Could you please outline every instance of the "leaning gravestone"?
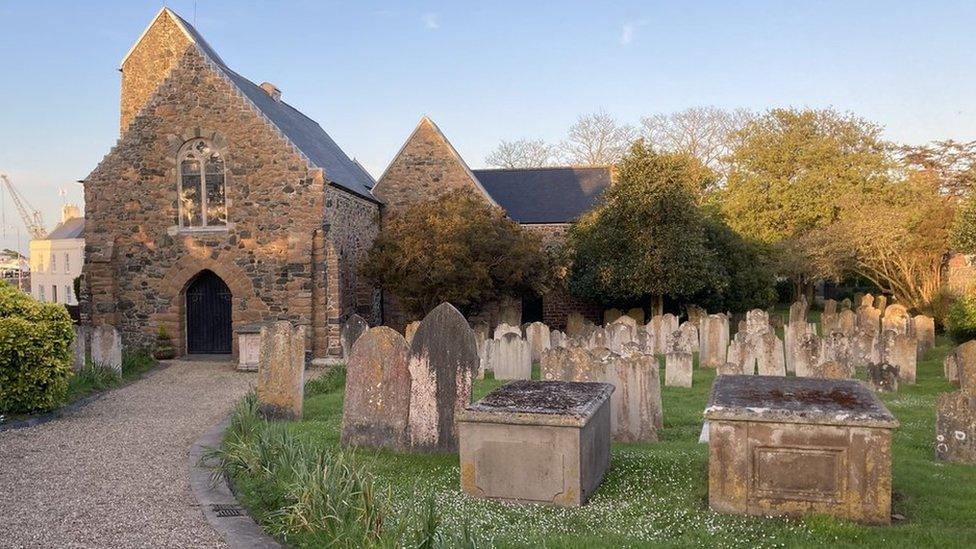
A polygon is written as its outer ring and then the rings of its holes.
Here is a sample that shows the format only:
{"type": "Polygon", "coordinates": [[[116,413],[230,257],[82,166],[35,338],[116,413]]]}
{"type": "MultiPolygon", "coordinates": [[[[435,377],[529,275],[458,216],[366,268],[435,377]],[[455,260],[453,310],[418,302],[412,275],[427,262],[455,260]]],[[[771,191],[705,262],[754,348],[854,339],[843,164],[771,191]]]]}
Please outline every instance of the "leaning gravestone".
{"type": "Polygon", "coordinates": [[[100,325],[93,328],[91,335],[91,355],[92,363],[99,366],[111,368],[120,373],[122,368],[122,346],[121,337],[118,331],[112,325],[100,325]]]}
{"type": "Polygon", "coordinates": [[[976,464],[976,341],[969,341],[957,347],[954,353],[957,367],[960,389],[957,391],[940,395],[938,399],[936,429],[936,458],[943,460],[972,465],[976,464]]]}
{"type": "Polygon", "coordinates": [[[898,386],[898,366],[882,363],[877,364],[869,364],[867,368],[868,376],[868,384],[877,392],[897,392],[898,386]]]}
{"type": "Polygon", "coordinates": [[[91,336],[91,327],[84,325],[74,325],[75,338],[72,346],[73,352],[72,368],[76,372],[82,369],[86,366],[90,336],[91,336]]]}
{"type": "Polygon", "coordinates": [[[455,452],[457,448],[455,415],[471,402],[471,391],[472,381],[478,369],[479,358],[474,333],[461,313],[448,303],[443,303],[427,314],[421,323],[411,344],[409,368],[412,379],[409,422],[410,444],[413,449],[423,451],[455,452]]]}
{"type": "Polygon", "coordinates": [[[358,339],[365,331],[369,329],[368,323],[361,317],[356,314],[352,314],[346,321],[342,328],[340,337],[344,360],[348,360],[353,346],[358,339]]]}
{"type": "Polygon", "coordinates": [[[305,326],[293,327],[289,321],[278,321],[261,327],[257,393],[259,412],[268,419],[300,420],[302,416],[305,360],[305,326]]]}
{"type": "Polygon", "coordinates": [[[407,341],[397,332],[384,326],[366,330],[354,346],[347,362],[345,392],[343,407],[341,441],[343,445],[397,450],[406,448],[409,443],[408,425],[410,408],[410,390],[411,380],[408,366],[409,348],[407,341]]]}
{"type": "Polygon", "coordinates": [[[530,347],[532,362],[538,362],[541,358],[543,352],[551,347],[551,333],[549,327],[545,324],[541,322],[534,322],[525,327],[525,337],[530,347]]]}
{"type": "Polygon", "coordinates": [[[509,333],[493,343],[493,347],[489,357],[489,367],[494,373],[495,379],[503,380],[526,379],[531,379],[532,361],[532,353],[528,342],[513,333],[509,333]]]}

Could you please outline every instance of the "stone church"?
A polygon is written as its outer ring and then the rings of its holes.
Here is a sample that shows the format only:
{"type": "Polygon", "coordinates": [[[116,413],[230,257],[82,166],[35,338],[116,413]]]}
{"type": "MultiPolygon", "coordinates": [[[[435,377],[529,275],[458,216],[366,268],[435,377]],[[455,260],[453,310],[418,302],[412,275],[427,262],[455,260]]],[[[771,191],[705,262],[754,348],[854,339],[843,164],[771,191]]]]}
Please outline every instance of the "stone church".
{"type": "MultiPolygon", "coordinates": [[[[125,346],[151,346],[161,329],[168,333],[180,354],[237,354],[236,328],[280,318],[308,326],[309,348],[314,359],[340,355],[339,330],[345,319],[356,312],[372,324],[403,325],[395,304],[358,275],[359,266],[382,223],[382,214],[458,187],[470,188],[551,243],[560,240],[570,222],[593,205],[610,182],[609,168],[547,168],[535,170],[471,170],[436,126],[425,117],[377,182],[315,122],[284,101],[280,89],[269,83],[256,84],[232,70],[189,23],[168,8],[161,9],[121,62],[120,138],[84,182],[86,209],[85,313],[92,324],[112,324],[120,330],[125,346]]],[[[522,302],[523,318],[538,317],[558,326],[572,309],[596,318],[600,311],[559,291],[550,296],[522,302]]]]}

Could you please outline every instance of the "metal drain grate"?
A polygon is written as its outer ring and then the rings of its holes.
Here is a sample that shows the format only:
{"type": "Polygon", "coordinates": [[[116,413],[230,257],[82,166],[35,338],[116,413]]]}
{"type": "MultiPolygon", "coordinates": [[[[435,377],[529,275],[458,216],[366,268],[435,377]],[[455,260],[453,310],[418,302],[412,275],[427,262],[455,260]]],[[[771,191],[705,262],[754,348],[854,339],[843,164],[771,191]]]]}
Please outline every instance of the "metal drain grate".
{"type": "Polygon", "coordinates": [[[216,513],[217,518],[244,516],[244,511],[239,505],[229,504],[211,504],[211,510],[216,513]]]}

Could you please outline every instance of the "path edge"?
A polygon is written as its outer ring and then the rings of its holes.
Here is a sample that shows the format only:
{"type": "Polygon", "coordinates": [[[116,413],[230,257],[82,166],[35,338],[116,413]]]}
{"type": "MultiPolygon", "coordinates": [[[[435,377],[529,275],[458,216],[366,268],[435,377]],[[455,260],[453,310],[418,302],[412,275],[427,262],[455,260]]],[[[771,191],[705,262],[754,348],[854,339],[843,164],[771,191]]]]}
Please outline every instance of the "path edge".
{"type": "Polygon", "coordinates": [[[265,533],[236,498],[222,474],[213,482],[210,464],[203,458],[207,449],[217,447],[221,444],[225,430],[229,425],[231,416],[230,415],[211,427],[195,441],[190,449],[188,458],[189,482],[195,499],[201,511],[210,525],[231,548],[247,548],[280,549],[281,545],[271,537],[265,533]],[[229,505],[239,507],[243,512],[240,516],[218,517],[214,505],[229,505]]]}

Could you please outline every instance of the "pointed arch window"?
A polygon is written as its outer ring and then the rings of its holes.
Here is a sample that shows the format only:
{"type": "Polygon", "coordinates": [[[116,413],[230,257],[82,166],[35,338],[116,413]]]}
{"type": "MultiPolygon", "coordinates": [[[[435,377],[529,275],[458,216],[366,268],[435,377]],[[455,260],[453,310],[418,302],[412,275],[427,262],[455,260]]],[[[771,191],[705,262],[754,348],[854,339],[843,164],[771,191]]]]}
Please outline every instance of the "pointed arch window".
{"type": "Polygon", "coordinates": [[[182,146],[178,158],[179,227],[184,228],[209,227],[224,227],[227,223],[225,191],[225,171],[223,157],[205,139],[193,139],[182,146]]]}

